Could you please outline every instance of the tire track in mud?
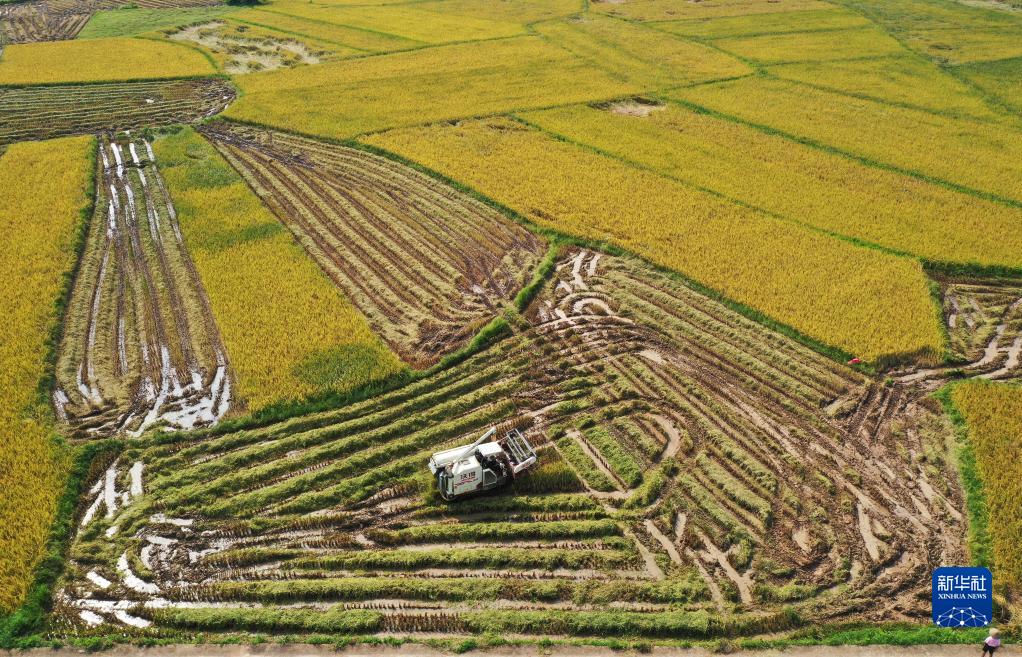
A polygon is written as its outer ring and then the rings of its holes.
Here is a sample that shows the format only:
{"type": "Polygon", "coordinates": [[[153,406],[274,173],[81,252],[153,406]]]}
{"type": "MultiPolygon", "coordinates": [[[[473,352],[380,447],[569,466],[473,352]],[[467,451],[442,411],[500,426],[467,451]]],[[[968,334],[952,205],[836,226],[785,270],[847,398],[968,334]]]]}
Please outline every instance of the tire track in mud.
{"type": "Polygon", "coordinates": [[[122,143],[105,138],[101,141],[96,209],[69,305],[58,363],[54,400],[57,412],[77,437],[103,437],[122,433],[138,435],[159,422],[182,430],[214,423],[230,409],[231,384],[226,353],[197,272],[184,244],[175,212],[148,141],[131,138],[122,143]]]}
{"type": "MultiPolygon", "coordinates": [[[[749,621],[793,607],[806,622],[924,618],[928,568],[964,558],[964,501],[951,461],[928,458],[945,450],[952,430],[928,392],[949,374],[943,370],[887,384],[851,370],[738,315],[638,261],[571,249],[557,263],[555,273],[510,336],[436,376],[355,405],[250,431],[138,449],[150,477],[140,517],[155,510],[192,523],[185,531],[152,516],[131,539],[152,545],[144,557],[163,598],[131,595],[124,611],[171,628],[176,621],[158,609],[251,604],[301,608],[314,615],[335,603],[373,608],[399,602],[410,614],[428,606],[444,627],[461,627],[464,611],[514,612],[536,595],[528,583],[542,582],[551,610],[584,611],[592,586],[614,586],[613,604],[636,613],[661,613],[662,592],[685,582],[702,582],[692,598],[665,600],[692,610],[725,610],[749,621]],[[442,505],[431,496],[421,475],[431,451],[471,441],[485,426],[522,422],[544,463],[583,470],[585,463],[567,458],[572,440],[586,447],[575,452],[623,489],[606,495],[577,482],[442,505]],[[449,552],[507,547],[588,551],[590,562],[629,564],[570,573],[535,568],[535,557],[461,568],[444,561],[449,552]],[[308,558],[381,550],[389,560],[415,552],[414,565],[356,569],[344,560],[309,567],[308,558]],[[448,600],[426,575],[442,575],[443,586],[460,591],[448,600]],[[627,485],[629,460],[644,473],[640,485],[627,485]]],[[[91,611],[109,623],[124,624],[104,610],[80,607],[117,598],[86,579],[66,582],[62,612],[80,627],[79,611],[91,611]]],[[[1004,341],[974,373],[1011,369],[1019,304],[1001,302],[1004,341]]],[[[396,612],[394,623],[413,635],[440,627],[396,612]]],[[[94,571],[112,582],[120,576],[115,564],[98,564],[94,571]]],[[[133,549],[114,535],[114,554],[133,549]]],[[[1001,318],[981,299],[979,309],[1001,318]]],[[[92,522],[117,523],[118,514],[92,522]]]]}

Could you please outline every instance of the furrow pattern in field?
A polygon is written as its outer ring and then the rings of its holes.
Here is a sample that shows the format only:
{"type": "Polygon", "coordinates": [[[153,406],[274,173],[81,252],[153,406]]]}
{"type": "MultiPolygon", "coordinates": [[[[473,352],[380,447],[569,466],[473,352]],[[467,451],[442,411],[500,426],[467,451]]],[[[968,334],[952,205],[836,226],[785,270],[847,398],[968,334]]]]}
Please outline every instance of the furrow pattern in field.
{"type": "MultiPolygon", "coordinates": [[[[916,386],[884,386],[748,319],[671,278],[633,260],[570,249],[515,333],[466,361],[395,391],[350,406],[250,430],[134,448],[126,458],[147,464],[146,496],[129,516],[142,548],[112,539],[160,590],[161,601],[124,603],[149,624],[219,630],[203,605],[262,605],[300,609],[309,623],[328,623],[328,608],[387,612],[365,631],[443,627],[452,632],[474,631],[482,614],[522,633],[564,634],[562,613],[586,627],[594,598],[614,604],[614,620],[637,635],[703,636],[689,624],[732,600],[746,605],[750,627],[775,628],[790,604],[808,619],[923,616],[918,574],[937,563],[961,558],[964,528],[959,487],[919,472],[914,455],[945,449],[949,426],[916,386]],[[504,494],[444,505],[422,474],[430,452],[467,442],[491,425],[523,427],[539,450],[539,465],[504,494]],[[680,611],[666,624],[664,604],[680,611]]],[[[120,595],[120,588],[99,592],[90,580],[71,579],[62,598],[63,613],[72,618],[84,609],[103,615],[102,602],[120,595]]],[[[231,622],[254,628],[259,616],[230,612],[231,622]]],[[[123,582],[114,568],[97,566],[102,577],[123,582]]],[[[93,534],[121,517],[115,514],[89,531],[93,534]]]]}
{"type": "Polygon", "coordinates": [[[525,283],[543,248],[539,239],[490,208],[419,173],[368,152],[269,131],[215,124],[202,128],[202,132],[238,170],[327,273],[368,317],[376,331],[409,362],[417,366],[431,364],[446,352],[454,350],[497,313],[525,283]]]}

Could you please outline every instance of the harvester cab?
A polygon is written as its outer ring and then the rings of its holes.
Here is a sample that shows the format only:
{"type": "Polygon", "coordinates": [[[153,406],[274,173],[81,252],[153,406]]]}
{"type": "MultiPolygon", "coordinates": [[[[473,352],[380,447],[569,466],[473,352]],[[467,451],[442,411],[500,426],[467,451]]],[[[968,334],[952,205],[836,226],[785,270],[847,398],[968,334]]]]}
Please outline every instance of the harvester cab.
{"type": "Polygon", "coordinates": [[[437,452],[430,458],[429,467],[436,479],[440,495],[445,500],[450,501],[504,486],[536,462],[536,453],[520,430],[512,429],[497,441],[489,442],[497,432],[496,428],[490,428],[485,434],[472,444],[437,452]]]}

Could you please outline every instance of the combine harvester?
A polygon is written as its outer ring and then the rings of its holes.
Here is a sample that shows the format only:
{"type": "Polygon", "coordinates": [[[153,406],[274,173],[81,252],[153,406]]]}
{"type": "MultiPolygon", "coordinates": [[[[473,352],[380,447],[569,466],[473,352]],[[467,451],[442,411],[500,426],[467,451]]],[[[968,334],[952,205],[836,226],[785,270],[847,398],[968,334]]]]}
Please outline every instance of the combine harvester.
{"type": "Polygon", "coordinates": [[[498,431],[494,426],[471,445],[453,448],[432,454],[428,466],[436,478],[440,496],[448,502],[478,493],[495,489],[506,485],[536,462],[536,453],[521,431],[514,429],[507,432],[503,439],[493,442],[488,442],[498,431]]]}

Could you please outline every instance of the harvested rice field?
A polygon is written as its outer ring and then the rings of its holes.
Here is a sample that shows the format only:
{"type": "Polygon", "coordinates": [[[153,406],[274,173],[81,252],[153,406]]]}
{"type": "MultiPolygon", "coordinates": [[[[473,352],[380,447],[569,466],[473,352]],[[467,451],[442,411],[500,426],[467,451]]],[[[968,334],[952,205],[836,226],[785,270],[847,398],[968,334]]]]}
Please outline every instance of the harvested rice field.
{"type": "Polygon", "coordinates": [[[157,81],[132,83],[103,83],[92,85],[62,85],[0,88],[0,144],[80,134],[93,134],[192,123],[217,113],[234,99],[234,89],[224,81],[214,78],[191,80],[157,81]]]}
{"type": "Polygon", "coordinates": [[[216,643],[274,655],[287,643],[454,653],[502,647],[543,652],[794,649],[817,645],[980,644],[995,625],[1008,645],[1022,638],[1022,509],[1019,480],[1022,404],[1022,116],[1019,99],[1022,12],[997,0],[0,0],[0,222],[10,248],[0,250],[0,311],[0,649],[64,647],[75,651],[216,643]],[[989,568],[991,609],[954,609],[951,628],[931,602],[935,570],[952,565],[989,568]]]}
{"type": "Polygon", "coordinates": [[[70,300],[57,367],[57,385],[53,393],[56,414],[77,433],[107,436],[121,431],[136,436],[160,421],[172,427],[188,428],[213,423],[228,411],[231,401],[231,381],[226,354],[197,271],[186,249],[174,207],[148,141],[130,138],[101,144],[95,203],[96,208],[70,300]]]}
{"type": "Polygon", "coordinates": [[[323,269],[367,316],[377,332],[413,365],[432,364],[441,356],[465,344],[484,325],[527,283],[544,250],[541,240],[500,213],[478,201],[409,168],[363,150],[326,144],[281,133],[213,124],[201,130],[291,231],[323,269]]]}

